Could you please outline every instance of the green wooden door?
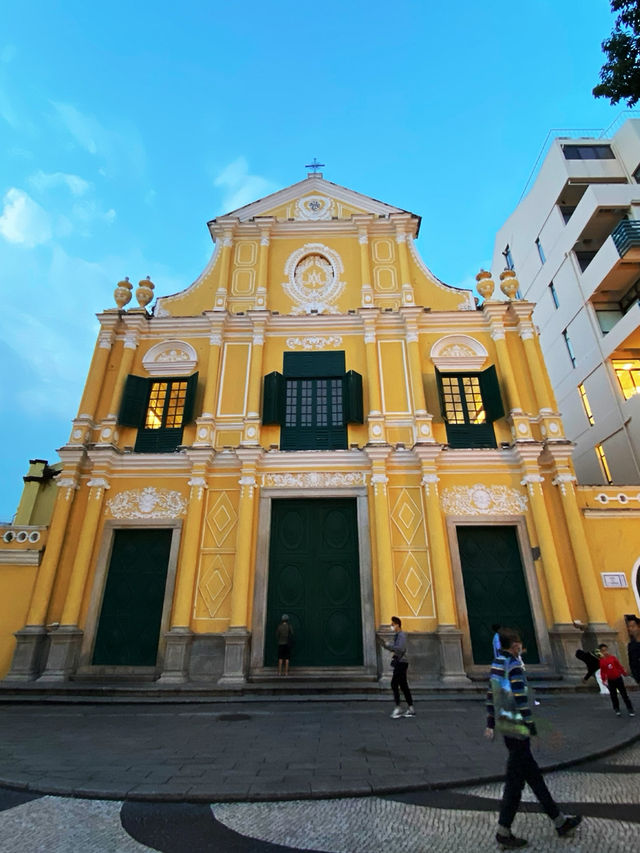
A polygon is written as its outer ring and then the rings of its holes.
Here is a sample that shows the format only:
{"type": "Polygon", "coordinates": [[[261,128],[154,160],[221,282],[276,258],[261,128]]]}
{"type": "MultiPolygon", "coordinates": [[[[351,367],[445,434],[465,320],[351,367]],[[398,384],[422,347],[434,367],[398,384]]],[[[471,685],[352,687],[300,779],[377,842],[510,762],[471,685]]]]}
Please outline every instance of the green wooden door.
{"type": "Polygon", "coordinates": [[[115,530],[112,552],[103,599],[92,662],[96,665],[155,666],[156,662],[172,533],[172,529],[115,530]]]}
{"type": "Polygon", "coordinates": [[[273,500],[272,513],[264,663],[272,667],[277,661],[275,630],[283,613],[288,613],[294,632],[291,661],[292,666],[323,666],[330,667],[362,665],[362,630],[356,504],[355,499],[302,499],[298,500],[273,500]]]}
{"type": "Polygon", "coordinates": [[[496,623],[516,629],[520,632],[527,652],[524,657],[525,663],[539,663],[539,657],[531,610],[515,527],[509,526],[457,526],[457,534],[467,608],[474,664],[489,664],[492,659],[492,639],[491,624],[496,623]]]}

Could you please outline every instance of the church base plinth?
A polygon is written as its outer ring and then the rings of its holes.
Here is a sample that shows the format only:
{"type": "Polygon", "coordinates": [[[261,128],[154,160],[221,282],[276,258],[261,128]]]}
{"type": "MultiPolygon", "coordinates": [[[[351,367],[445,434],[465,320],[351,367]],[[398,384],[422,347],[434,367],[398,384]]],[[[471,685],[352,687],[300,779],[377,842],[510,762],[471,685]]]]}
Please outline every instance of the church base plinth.
{"type": "Polygon", "coordinates": [[[50,646],[45,669],[38,680],[45,681],[66,681],[76,672],[83,633],[84,632],[75,626],[60,626],[49,634],[50,646]]]}
{"type": "Polygon", "coordinates": [[[585,673],[584,664],[575,657],[575,652],[582,649],[582,633],[572,624],[555,624],[549,631],[549,636],[556,669],[563,678],[572,681],[580,681],[585,673]]]}
{"type": "Polygon", "coordinates": [[[161,683],[183,683],[189,680],[188,674],[191,648],[193,640],[193,634],[189,628],[174,628],[165,634],[165,650],[163,671],[158,680],[161,683]]]}
{"type": "Polygon", "coordinates": [[[229,686],[239,686],[245,684],[247,680],[247,667],[249,647],[251,632],[243,627],[233,627],[223,634],[225,643],[224,656],[224,671],[217,684],[229,686]]]}
{"type": "Polygon", "coordinates": [[[4,679],[5,682],[26,682],[36,680],[42,671],[44,657],[46,648],[47,630],[42,626],[26,626],[14,634],[17,642],[10,669],[4,679]]]}
{"type": "Polygon", "coordinates": [[[462,650],[462,632],[455,626],[440,625],[436,632],[440,647],[440,662],[441,666],[440,679],[442,683],[455,687],[469,684],[469,680],[465,672],[462,650]]]}

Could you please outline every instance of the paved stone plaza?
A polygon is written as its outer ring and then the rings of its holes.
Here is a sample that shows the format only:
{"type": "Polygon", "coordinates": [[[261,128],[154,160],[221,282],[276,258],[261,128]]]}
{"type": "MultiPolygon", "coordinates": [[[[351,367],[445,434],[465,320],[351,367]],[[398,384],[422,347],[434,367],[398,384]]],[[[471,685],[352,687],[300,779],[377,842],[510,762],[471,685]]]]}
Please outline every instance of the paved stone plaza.
{"type": "MultiPolygon", "coordinates": [[[[420,851],[495,851],[494,830],[506,750],[483,740],[483,702],[477,698],[463,701],[422,701],[416,719],[389,720],[389,702],[250,702],[186,706],[0,706],[3,736],[0,751],[0,776],[20,788],[0,790],[0,849],[3,853],[121,851],[244,853],[297,850],[343,853],[416,853],[420,851]],[[349,795],[347,788],[366,789],[370,796],[349,795]],[[79,798],[82,787],[87,794],[92,786],[95,799],[79,798]],[[41,792],[65,790],[71,798],[41,792]],[[117,797],[127,777],[129,792],[117,797]]],[[[530,850],[627,851],[635,844],[640,816],[638,718],[614,717],[606,696],[544,695],[538,713],[542,733],[534,748],[542,766],[563,765],[577,757],[600,756],[548,774],[549,787],[567,812],[581,812],[586,818],[573,839],[558,839],[549,821],[532,802],[517,818],[514,830],[530,839],[530,850]]]]}

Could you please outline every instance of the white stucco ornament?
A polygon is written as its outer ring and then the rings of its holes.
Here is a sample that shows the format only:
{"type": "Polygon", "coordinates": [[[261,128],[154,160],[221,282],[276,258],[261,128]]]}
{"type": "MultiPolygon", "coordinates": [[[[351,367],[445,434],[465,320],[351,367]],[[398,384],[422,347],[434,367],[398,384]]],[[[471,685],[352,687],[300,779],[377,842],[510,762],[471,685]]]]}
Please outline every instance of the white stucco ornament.
{"type": "Polygon", "coordinates": [[[157,489],[152,486],[141,489],[130,490],[119,493],[107,501],[107,507],[113,518],[177,518],[182,516],[186,513],[187,501],[179,492],[166,489],[157,489]]]}
{"type": "Polygon", "coordinates": [[[317,221],[330,219],[332,214],[332,203],[331,199],[325,196],[313,194],[297,200],[295,211],[295,218],[297,219],[317,221]]]}
{"type": "Polygon", "coordinates": [[[142,358],[142,363],[144,367],[151,376],[180,375],[187,375],[193,372],[197,364],[197,353],[193,346],[186,342],[178,340],[165,340],[151,347],[142,358]]]}
{"type": "Polygon", "coordinates": [[[289,349],[322,350],[326,348],[336,348],[342,345],[342,337],[331,335],[329,336],[319,336],[289,337],[286,342],[289,349]]]}
{"type": "Polygon", "coordinates": [[[339,254],[328,247],[318,243],[309,243],[292,253],[286,262],[284,272],[288,279],[281,285],[293,302],[292,313],[297,314],[330,311],[336,312],[335,303],[345,286],[344,282],[340,281],[340,276],[343,272],[343,265],[339,254]]]}
{"type": "Polygon", "coordinates": [[[445,513],[449,515],[483,515],[520,514],[526,511],[527,497],[516,490],[505,486],[486,486],[482,484],[476,484],[469,487],[461,486],[446,488],[441,491],[441,504],[445,513]]]}
{"type": "Polygon", "coordinates": [[[262,475],[262,486],[278,488],[310,488],[343,487],[361,486],[366,484],[366,474],[362,472],[302,472],[281,474],[275,473],[262,475]]]}

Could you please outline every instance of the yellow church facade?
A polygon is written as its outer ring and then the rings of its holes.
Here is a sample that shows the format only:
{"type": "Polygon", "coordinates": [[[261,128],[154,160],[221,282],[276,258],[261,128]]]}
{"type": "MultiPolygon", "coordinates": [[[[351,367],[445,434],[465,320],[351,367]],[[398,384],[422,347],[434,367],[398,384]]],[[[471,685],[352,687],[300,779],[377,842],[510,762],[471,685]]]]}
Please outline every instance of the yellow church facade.
{"type": "Polygon", "coordinates": [[[77,417],[55,467],[34,459],[16,521],[0,530],[0,666],[6,684],[132,679],[170,685],[196,683],[237,688],[276,676],[275,627],[286,612],[293,627],[292,673],[304,679],[374,681],[388,677],[375,637],[387,637],[391,615],[399,615],[410,634],[413,682],[463,685],[484,674],[491,655],[491,623],[513,624],[523,632],[532,672],[574,679],[581,668],[573,655],[584,641],[624,639],[624,614],[637,612],[640,496],[630,489],[576,486],[567,442],[532,322],[533,304],[517,299],[513,272],[504,272],[499,295],[487,272],[478,275],[479,307],[471,292],[443,284],[427,268],[413,245],[421,222],[417,215],[341,187],[312,172],[305,180],[208,223],[216,250],[203,274],[183,292],[158,298],[151,312],[154,285],[143,279],[135,290],[139,307],[130,307],[133,286],[125,278],[115,290],[116,307],[99,314],[100,330],[77,417]]]}

